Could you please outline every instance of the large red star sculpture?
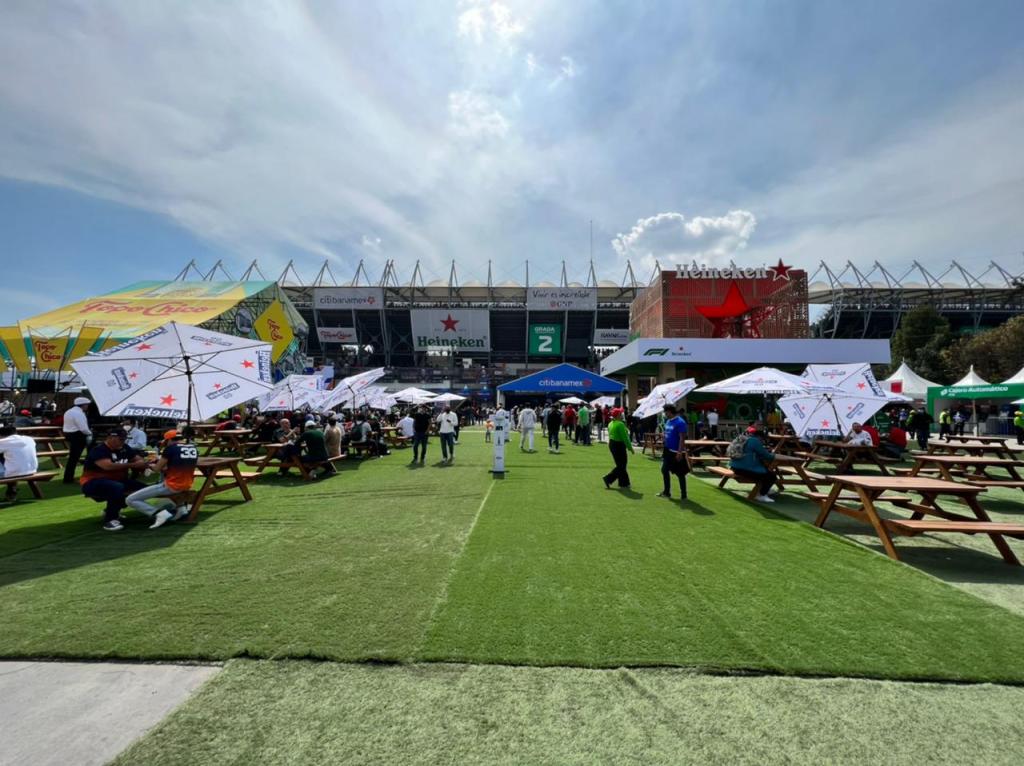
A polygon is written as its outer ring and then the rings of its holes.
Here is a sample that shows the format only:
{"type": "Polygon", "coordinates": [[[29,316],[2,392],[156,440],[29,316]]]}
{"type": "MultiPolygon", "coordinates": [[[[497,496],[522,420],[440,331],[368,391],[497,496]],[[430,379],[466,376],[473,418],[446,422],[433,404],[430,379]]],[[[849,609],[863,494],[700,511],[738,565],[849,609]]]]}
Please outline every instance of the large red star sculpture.
{"type": "Polygon", "coordinates": [[[712,337],[719,338],[746,337],[761,338],[760,324],[775,313],[775,306],[751,306],[743,296],[736,282],[732,281],[726,296],[722,303],[716,306],[697,306],[696,310],[713,324],[712,337]]]}
{"type": "Polygon", "coordinates": [[[456,331],[456,326],[460,320],[455,320],[449,312],[446,319],[441,320],[444,327],[444,332],[451,331],[456,331]]]}
{"type": "Polygon", "coordinates": [[[793,268],[784,264],[781,258],[780,258],[777,265],[773,267],[769,267],[768,271],[772,272],[773,276],[772,282],[782,279],[786,281],[790,281],[790,276],[789,272],[793,268]]]}
{"type": "Polygon", "coordinates": [[[176,398],[171,395],[167,395],[162,397],[161,398],[161,404],[168,406],[172,406],[176,398]]]}

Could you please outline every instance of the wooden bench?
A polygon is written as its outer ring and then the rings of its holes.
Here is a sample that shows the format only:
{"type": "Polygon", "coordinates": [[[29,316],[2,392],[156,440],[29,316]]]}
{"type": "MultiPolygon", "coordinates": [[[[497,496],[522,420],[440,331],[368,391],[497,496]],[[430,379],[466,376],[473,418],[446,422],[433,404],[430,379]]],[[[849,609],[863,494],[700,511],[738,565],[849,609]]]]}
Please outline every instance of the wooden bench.
{"type": "Polygon", "coordinates": [[[35,498],[42,500],[43,496],[38,484],[44,482],[48,482],[57,476],[57,472],[37,472],[36,474],[0,478],[0,485],[11,487],[15,486],[19,482],[25,482],[35,498]]]}
{"type": "Polygon", "coordinates": [[[885,520],[886,526],[905,535],[911,536],[927,532],[945,532],[969,534],[995,534],[1018,538],[1024,538],[1024,524],[1020,524],[986,521],[957,521],[922,519],[918,520],[912,519],[908,520],[885,520]]]}
{"type": "MultiPolygon", "coordinates": [[[[912,503],[913,498],[907,495],[887,495],[883,501],[898,505],[912,503]]],[[[809,499],[821,503],[829,499],[829,493],[817,492],[810,492],[805,494],[809,499]]],[[[842,493],[837,497],[837,501],[844,502],[859,502],[861,498],[855,493],[842,493]]]]}
{"type": "Polygon", "coordinates": [[[37,451],[36,455],[38,459],[46,458],[50,459],[55,468],[59,471],[63,469],[63,467],[60,458],[66,458],[69,454],[69,450],[45,450],[41,451],[37,451]]]}
{"type": "Polygon", "coordinates": [[[386,433],[384,437],[388,445],[394,447],[405,447],[409,445],[411,441],[411,438],[394,433],[386,433]]]}
{"type": "Polygon", "coordinates": [[[989,487],[1024,488],[1024,481],[1012,480],[1004,480],[980,478],[976,478],[970,474],[964,473],[967,482],[978,486],[989,487]]]}
{"type": "MultiPolygon", "coordinates": [[[[732,469],[719,466],[709,466],[708,472],[721,477],[718,487],[724,489],[727,482],[732,480],[742,484],[752,484],[751,490],[747,493],[747,498],[753,500],[758,496],[758,485],[754,480],[748,477],[738,477],[732,469]]],[[[776,482],[780,490],[784,488],[780,480],[776,476],[776,482]]]]}
{"type": "Polygon", "coordinates": [[[842,462],[842,458],[812,452],[802,451],[793,452],[793,456],[803,458],[808,462],[826,462],[836,464],[842,462]]]}

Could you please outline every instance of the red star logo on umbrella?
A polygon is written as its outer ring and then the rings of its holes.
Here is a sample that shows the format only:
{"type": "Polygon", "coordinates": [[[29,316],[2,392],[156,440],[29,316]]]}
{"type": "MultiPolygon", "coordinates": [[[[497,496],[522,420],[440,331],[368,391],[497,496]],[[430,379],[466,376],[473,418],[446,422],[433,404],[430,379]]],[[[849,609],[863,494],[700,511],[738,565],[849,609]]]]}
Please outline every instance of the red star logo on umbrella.
{"type": "Polygon", "coordinates": [[[786,281],[790,281],[790,272],[793,267],[785,265],[780,257],[777,265],[768,269],[773,275],[773,282],[782,279],[786,281]]]}
{"type": "Polygon", "coordinates": [[[822,427],[827,428],[831,425],[829,420],[822,420],[821,423],[822,427]]]}
{"type": "Polygon", "coordinates": [[[139,376],[137,372],[133,372],[128,375],[129,379],[135,379],[139,376]]]}
{"type": "Polygon", "coordinates": [[[857,384],[857,388],[860,389],[864,389],[866,386],[866,382],[862,381],[857,384]]]}
{"type": "Polygon", "coordinates": [[[444,332],[451,331],[456,331],[456,326],[460,320],[455,320],[452,316],[449,311],[447,319],[441,320],[444,327],[444,332]]]}
{"type": "Polygon", "coordinates": [[[218,383],[214,383],[213,386],[216,389],[218,389],[222,387],[222,384],[218,383]]]}
{"type": "Polygon", "coordinates": [[[252,368],[254,365],[253,361],[247,360],[243,360],[242,365],[245,368],[252,368]]]}
{"type": "Polygon", "coordinates": [[[152,345],[145,343],[143,343],[136,347],[138,351],[143,351],[150,350],[154,347],[152,345]]]}
{"type": "Polygon", "coordinates": [[[171,395],[167,395],[162,397],[161,398],[161,403],[168,406],[172,406],[176,398],[171,395]]]}

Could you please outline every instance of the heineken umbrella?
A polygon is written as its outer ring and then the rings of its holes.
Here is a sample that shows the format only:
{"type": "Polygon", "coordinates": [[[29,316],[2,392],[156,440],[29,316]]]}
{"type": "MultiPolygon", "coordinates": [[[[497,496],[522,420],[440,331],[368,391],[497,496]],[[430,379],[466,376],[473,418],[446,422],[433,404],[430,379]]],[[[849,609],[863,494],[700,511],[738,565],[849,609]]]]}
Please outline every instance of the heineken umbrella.
{"type": "Polygon", "coordinates": [[[435,397],[428,403],[451,403],[464,401],[467,397],[452,393],[445,393],[435,397]]]}
{"type": "Polygon", "coordinates": [[[586,401],[575,396],[572,396],[557,400],[561,403],[575,405],[579,405],[586,404],[586,401]]]}
{"type": "Polygon", "coordinates": [[[639,405],[633,414],[637,418],[642,419],[657,414],[668,404],[674,404],[696,388],[696,381],[693,378],[657,385],[639,405]]]}
{"type": "Polygon", "coordinates": [[[884,391],[876,379],[868,363],[851,363],[849,364],[811,364],[806,367],[803,377],[815,384],[828,388],[832,388],[856,395],[867,396],[885,396],[884,391]]]}
{"type": "Polygon", "coordinates": [[[864,423],[890,402],[884,397],[854,395],[843,392],[825,392],[816,394],[786,396],[779,399],[777,404],[782,409],[797,435],[801,437],[832,436],[844,436],[851,431],[854,422],[864,423]]]}
{"type": "Polygon", "coordinates": [[[800,394],[830,388],[796,375],[790,374],[771,367],[761,367],[754,370],[696,389],[699,392],[742,395],[747,394],[775,395],[800,394]]]}
{"type": "Polygon", "coordinates": [[[378,380],[387,373],[384,367],[366,371],[342,379],[336,382],[335,386],[320,405],[325,410],[337,408],[344,405],[358,393],[378,380]]]}
{"type": "Polygon", "coordinates": [[[321,377],[314,375],[292,375],[288,376],[256,401],[259,412],[280,411],[293,411],[315,403],[321,382],[321,377]]]}
{"type": "Polygon", "coordinates": [[[88,387],[97,405],[104,416],[205,420],[226,409],[258,397],[271,390],[271,345],[257,340],[228,335],[174,322],[169,323],[105,351],[89,354],[73,361],[72,366],[88,387]]]}
{"type": "Polygon", "coordinates": [[[604,396],[594,399],[591,403],[593,407],[615,406],[615,397],[611,396],[604,396]]]}

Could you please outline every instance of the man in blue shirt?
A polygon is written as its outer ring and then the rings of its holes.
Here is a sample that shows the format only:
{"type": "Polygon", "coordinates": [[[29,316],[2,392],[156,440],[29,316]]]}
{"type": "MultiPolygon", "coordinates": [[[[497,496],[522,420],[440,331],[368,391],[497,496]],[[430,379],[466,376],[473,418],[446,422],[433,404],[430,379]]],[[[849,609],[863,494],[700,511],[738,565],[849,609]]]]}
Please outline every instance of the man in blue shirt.
{"type": "Polygon", "coordinates": [[[685,441],[688,430],[686,420],[679,415],[676,407],[671,404],[666,404],[663,409],[665,414],[664,435],[664,442],[661,471],[663,478],[663,490],[657,497],[671,498],[671,475],[674,474],[678,477],[681,499],[687,499],[686,475],[689,471],[689,466],[685,452],[685,441]]]}

